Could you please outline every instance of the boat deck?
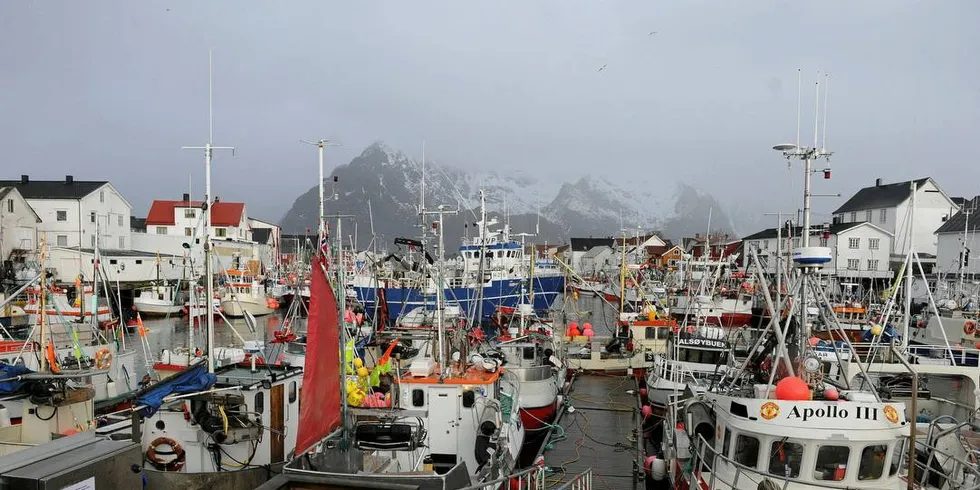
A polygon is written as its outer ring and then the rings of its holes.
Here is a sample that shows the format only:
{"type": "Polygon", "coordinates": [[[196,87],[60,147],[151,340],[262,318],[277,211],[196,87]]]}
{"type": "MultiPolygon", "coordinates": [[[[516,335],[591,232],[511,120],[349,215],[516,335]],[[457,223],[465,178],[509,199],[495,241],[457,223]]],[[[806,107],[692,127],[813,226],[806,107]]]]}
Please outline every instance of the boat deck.
{"type": "Polygon", "coordinates": [[[553,430],[549,443],[542,451],[545,465],[552,470],[546,480],[546,488],[557,488],[591,468],[593,473],[593,484],[594,488],[624,489],[643,488],[643,480],[637,480],[636,469],[642,467],[641,443],[637,441],[640,419],[638,395],[628,394],[627,390],[637,390],[637,382],[633,377],[596,374],[584,374],[574,378],[568,397],[569,404],[560,414],[555,424],[562,428],[553,430]]]}

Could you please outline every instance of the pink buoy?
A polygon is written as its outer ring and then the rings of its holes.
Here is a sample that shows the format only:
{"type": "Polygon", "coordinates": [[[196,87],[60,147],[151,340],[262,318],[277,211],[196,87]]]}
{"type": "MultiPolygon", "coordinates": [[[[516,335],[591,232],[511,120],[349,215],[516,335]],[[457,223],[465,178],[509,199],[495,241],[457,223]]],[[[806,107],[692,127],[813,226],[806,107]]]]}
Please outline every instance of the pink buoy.
{"type": "Polygon", "coordinates": [[[652,455],[646,458],[644,462],[644,470],[647,474],[651,474],[653,462],[657,459],[656,456],[652,455]]]}
{"type": "Polygon", "coordinates": [[[356,322],[359,326],[360,325],[363,323],[364,317],[363,313],[357,313],[356,316],[356,322]]]}
{"type": "Polygon", "coordinates": [[[644,419],[652,415],[653,411],[651,406],[649,405],[643,405],[641,412],[643,416],[644,419]]]}
{"type": "Polygon", "coordinates": [[[586,328],[582,333],[582,335],[586,336],[588,338],[592,338],[594,335],[594,331],[590,328],[586,328]]]}
{"type": "Polygon", "coordinates": [[[583,331],[592,329],[592,324],[588,322],[586,322],[582,324],[582,329],[583,331]]]}
{"type": "Polygon", "coordinates": [[[353,314],[351,310],[346,310],[344,317],[344,321],[347,323],[352,323],[354,322],[354,318],[353,314]]]}
{"type": "Polygon", "coordinates": [[[829,386],[824,389],[824,399],[831,401],[837,401],[839,398],[839,393],[836,387],[829,386]]]}
{"type": "Polygon", "coordinates": [[[642,399],[646,399],[648,391],[647,392],[647,388],[640,388],[639,392],[642,399]]]}

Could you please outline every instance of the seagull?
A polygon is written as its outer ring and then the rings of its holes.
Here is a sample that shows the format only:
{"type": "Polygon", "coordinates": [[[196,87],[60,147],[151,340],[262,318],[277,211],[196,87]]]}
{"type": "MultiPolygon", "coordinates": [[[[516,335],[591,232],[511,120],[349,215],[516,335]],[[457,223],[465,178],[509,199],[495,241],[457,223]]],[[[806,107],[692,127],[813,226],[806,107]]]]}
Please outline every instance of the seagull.
{"type": "Polygon", "coordinates": [[[597,72],[601,72],[602,71],[606,68],[607,64],[605,64],[603,65],[597,69],[597,72]]]}
{"type": "Polygon", "coordinates": [[[649,35],[652,35],[660,33],[658,31],[654,30],[655,31],[651,31],[647,34],[649,35]]]}

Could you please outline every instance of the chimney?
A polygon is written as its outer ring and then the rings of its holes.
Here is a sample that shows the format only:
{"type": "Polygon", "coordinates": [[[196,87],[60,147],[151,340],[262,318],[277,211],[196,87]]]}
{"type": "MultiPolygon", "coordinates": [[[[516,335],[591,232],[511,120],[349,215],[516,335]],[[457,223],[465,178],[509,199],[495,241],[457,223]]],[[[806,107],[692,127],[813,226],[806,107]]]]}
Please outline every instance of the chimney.
{"type": "Polygon", "coordinates": [[[23,174],[21,176],[21,184],[28,184],[29,182],[29,175],[23,174]]]}
{"type": "Polygon", "coordinates": [[[876,178],[875,182],[875,186],[877,187],[881,187],[882,185],[882,179],[880,178],[876,178]]]}
{"type": "Polygon", "coordinates": [[[184,193],[182,197],[184,197],[181,199],[185,202],[189,202],[190,201],[190,197],[189,193],[184,193]]]}
{"type": "Polygon", "coordinates": [[[67,184],[69,185],[73,183],[73,176],[71,175],[66,175],[65,180],[65,184],[67,184]]]}

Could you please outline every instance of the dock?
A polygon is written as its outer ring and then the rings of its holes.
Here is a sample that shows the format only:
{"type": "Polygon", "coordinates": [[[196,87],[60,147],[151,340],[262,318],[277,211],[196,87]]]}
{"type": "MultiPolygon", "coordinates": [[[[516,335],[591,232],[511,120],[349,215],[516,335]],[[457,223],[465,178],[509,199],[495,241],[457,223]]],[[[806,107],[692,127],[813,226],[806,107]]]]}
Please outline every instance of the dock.
{"type": "Polygon", "coordinates": [[[592,469],[592,484],[594,488],[621,489],[643,488],[643,479],[637,479],[639,470],[642,466],[642,440],[638,438],[641,419],[636,379],[631,376],[595,373],[575,375],[548,442],[542,448],[541,454],[549,470],[545,488],[558,488],[587,470],[592,469]]]}

